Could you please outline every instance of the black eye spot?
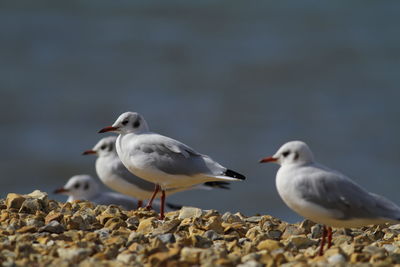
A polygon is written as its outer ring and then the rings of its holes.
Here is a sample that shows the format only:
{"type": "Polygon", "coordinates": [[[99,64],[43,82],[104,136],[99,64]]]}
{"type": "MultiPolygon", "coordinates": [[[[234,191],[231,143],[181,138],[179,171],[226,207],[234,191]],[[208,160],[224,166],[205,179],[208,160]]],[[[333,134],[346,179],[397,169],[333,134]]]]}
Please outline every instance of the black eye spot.
{"type": "Polygon", "coordinates": [[[85,183],[84,188],[84,190],[88,190],[89,188],[89,184],[87,183],[85,183]]]}
{"type": "Polygon", "coordinates": [[[124,124],[124,126],[128,124],[129,121],[128,120],[124,120],[122,123],[123,126],[124,124]]]}
{"type": "Polygon", "coordinates": [[[287,157],[290,153],[290,151],[286,151],[281,154],[285,157],[287,157]]]}
{"type": "Polygon", "coordinates": [[[104,150],[108,147],[106,145],[102,145],[100,148],[102,150],[104,150]]]}
{"type": "Polygon", "coordinates": [[[296,151],[295,154],[294,160],[297,160],[299,157],[299,155],[296,151]]]}
{"type": "Polygon", "coordinates": [[[134,122],[133,127],[136,128],[140,126],[140,121],[138,120],[134,122]]]}
{"type": "Polygon", "coordinates": [[[80,187],[80,183],[76,183],[74,186],[74,188],[78,189],[80,187]]]}
{"type": "Polygon", "coordinates": [[[108,147],[108,151],[112,151],[113,149],[113,144],[109,144],[108,147]]]}

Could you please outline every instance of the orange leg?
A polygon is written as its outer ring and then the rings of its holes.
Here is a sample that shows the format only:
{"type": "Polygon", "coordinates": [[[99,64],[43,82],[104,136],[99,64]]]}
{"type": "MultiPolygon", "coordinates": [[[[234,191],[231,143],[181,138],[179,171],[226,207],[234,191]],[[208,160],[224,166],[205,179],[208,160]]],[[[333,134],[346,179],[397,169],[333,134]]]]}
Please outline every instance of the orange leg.
{"type": "Polygon", "coordinates": [[[327,236],[328,240],[328,249],[331,247],[332,243],[332,227],[328,227],[328,232],[327,236]]]}
{"type": "Polygon", "coordinates": [[[153,201],[157,194],[160,188],[160,186],[159,185],[155,185],[155,188],[152,196],[150,200],[146,206],[145,208],[149,210],[153,209],[152,208],[152,205],[153,201]]]}
{"type": "Polygon", "coordinates": [[[165,201],[165,190],[162,190],[161,201],[160,216],[160,220],[162,220],[166,217],[164,215],[165,201]]]}
{"type": "Polygon", "coordinates": [[[323,254],[323,248],[325,244],[325,240],[327,235],[327,229],[325,225],[323,227],[323,231],[320,244],[319,256],[322,256],[323,254]]]}

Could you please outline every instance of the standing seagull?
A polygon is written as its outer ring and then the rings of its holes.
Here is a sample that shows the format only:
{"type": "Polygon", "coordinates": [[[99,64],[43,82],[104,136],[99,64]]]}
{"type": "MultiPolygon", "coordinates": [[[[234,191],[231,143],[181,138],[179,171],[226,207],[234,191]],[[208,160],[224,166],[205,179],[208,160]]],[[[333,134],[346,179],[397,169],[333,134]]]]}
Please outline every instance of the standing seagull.
{"type": "Polygon", "coordinates": [[[152,202],[158,191],[162,190],[160,219],[164,219],[165,190],[172,188],[190,187],[197,184],[212,181],[225,181],[244,180],[245,176],[228,169],[222,166],[207,156],[199,153],[179,141],[149,131],[149,127],[144,119],[139,113],[133,112],[125,112],[119,116],[112,126],[106,127],[99,131],[100,133],[109,132],[115,132],[119,134],[116,143],[117,152],[120,159],[130,172],[139,177],[155,184],[155,190],[146,208],[151,208],[152,202]]]}
{"type": "MultiPolygon", "coordinates": [[[[94,203],[98,205],[118,205],[122,207],[127,210],[131,210],[135,208],[137,200],[131,197],[120,194],[119,193],[103,191],[98,182],[94,178],[89,175],[76,175],[71,177],[65,185],[61,188],[55,190],[54,193],[68,195],[67,202],[71,202],[75,200],[86,200],[94,203]]],[[[181,207],[179,206],[167,203],[167,207],[173,210],[179,209],[181,207]]],[[[160,210],[160,206],[158,202],[156,205],[155,210],[160,210]]]]}
{"type": "MultiPolygon", "coordinates": [[[[98,176],[103,183],[110,188],[118,192],[138,199],[138,207],[141,207],[143,200],[151,198],[155,185],[134,175],[129,171],[128,171],[119,158],[115,147],[117,136],[110,136],[101,139],[91,150],[86,150],[83,154],[85,155],[94,154],[98,156],[96,163],[96,171],[98,176]]],[[[209,189],[212,187],[217,187],[227,189],[229,189],[227,182],[211,182],[199,186],[193,187],[175,188],[167,189],[166,194],[168,195],[185,190],[197,188],[202,189],[209,189]]]]}
{"type": "Polygon", "coordinates": [[[302,216],[313,221],[324,225],[319,254],[322,255],[326,236],[328,237],[328,249],[331,245],[332,233],[332,227],[342,227],[349,228],[389,222],[396,223],[400,222],[400,207],[383,197],[372,193],[368,192],[360,186],[344,175],[315,162],[312,152],[304,142],[298,141],[292,141],[285,144],[271,157],[267,157],[260,160],[261,163],[270,162],[275,162],[281,165],[277,173],[276,180],[276,184],[279,195],[290,208],[302,216]]]}

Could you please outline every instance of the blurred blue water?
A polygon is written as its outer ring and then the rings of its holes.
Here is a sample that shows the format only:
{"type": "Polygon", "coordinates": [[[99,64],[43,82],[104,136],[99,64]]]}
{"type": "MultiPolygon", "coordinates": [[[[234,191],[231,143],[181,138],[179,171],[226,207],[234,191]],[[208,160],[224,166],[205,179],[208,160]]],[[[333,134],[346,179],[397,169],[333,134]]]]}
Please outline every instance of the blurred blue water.
{"type": "Polygon", "coordinates": [[[112,123],[119,114],[128,110],[142,112],[152,130],[180,140],[217,160],[224,165],[247,175],[247,181],[232,184],[232,190],[196,191],[174,195],[169,199],[177,203],[221,210],[240,211],[245,214],[268,213],[290,221],[300,220],[282,202],[276,192],[274,180],[277,166],[257,164],[259,158],[272,154],[286,141],[299,138],[309,144],[320,162],[346,173],[369,190],[382,194],[400,204],[398,168],[400,159],[399,97],[400,37],[398,33],[400,3],[395,1],[320,2],[316,1],[251,3],[226,1],[213,2],[153,1],[140,2],[126,1],[70,1],[62,3],[42,1],[3,1],[0,5],[0,134],[1,198],[9,192],[27,193],[35,189],[50,191],[63,184],[72,175],[83,173],[94,174],[94,158],[80,156],[82,151],[92,147],[103,136],[96,134],[99,129],[112,123]]]}

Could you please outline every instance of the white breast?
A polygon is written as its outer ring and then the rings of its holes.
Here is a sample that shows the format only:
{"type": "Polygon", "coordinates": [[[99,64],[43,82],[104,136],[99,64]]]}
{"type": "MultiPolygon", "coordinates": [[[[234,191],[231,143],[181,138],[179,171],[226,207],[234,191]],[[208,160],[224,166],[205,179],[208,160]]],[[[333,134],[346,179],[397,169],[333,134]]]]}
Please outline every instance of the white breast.
{"type": "Polygon", "coordinates": [[[145,153],[140,150],[136,149],[140,145],[140,141],[142,138],[146,138],[145,134],[135,135],[137,134],[127,134],[123,136],[122,135],[118,136],[116,143],[117,152],[120,159],[128,170],[137,176],[141,178],[150,182],[155,183],[162,184],[163,179],[164,181],[165,174],[157,169],[151,164],[152,160],[149,155],[145,153]]]}
{"type": "Polygon", "coordinates": [[[314,222],[334,227],[344,227],[348,228],[355,227],[359,227],[374,224],[380,224],[388,221],[387,219],[379,218],[372,218],[368,219],[364,218],[355,218],[348,220],[337,219],[342,217],[342,212],[337,209],[335,210],[327,208],[312,202],[310,202],[303,198],[296,185],[299,183],[299,179],[307,179],[307,176],[303,175],[299,175],[298,170],[285,166],[279,169],[276,179],[276,185],[279,194],[287,206],[300,215],[314,222]]]}
{"type": "Polygon", "coordinates": [[[339,216],[338,211],[334,210],[327,209],[314,203],[309,202],[303,198],[296,185],[298,183],[297,179],[301,179],[304,177],[299,177],[293,169],[285,166],[280,168],[277,174],[276,180],[276,184],[277,190],[280,196],[287,206],[300,215],[306,218],[315,222],[324,224],[331,225],[330,222],[335,218],[339,216]]]}
{"type": "Polygon", "coordinates": [[[114,190],[120,193],[142,200],[150,198],[152,194],[152,191],[147,191],[124,179],[124,177],[121,177],[116,173],[113,170],[118,167],[119,164],[122,164],[119,159],[119,158],[111,156],[106,157],[101,157],[97,159],[96,164],[96,171],[100,179],[105,185],[114,190]]]}

